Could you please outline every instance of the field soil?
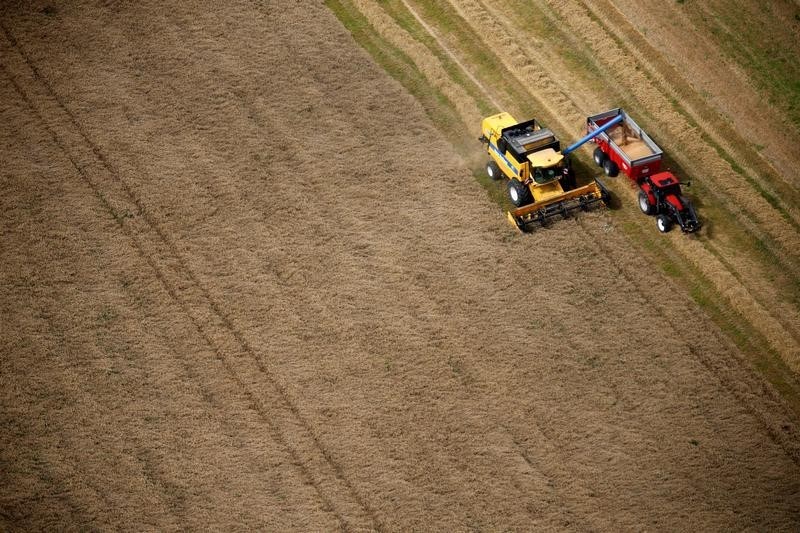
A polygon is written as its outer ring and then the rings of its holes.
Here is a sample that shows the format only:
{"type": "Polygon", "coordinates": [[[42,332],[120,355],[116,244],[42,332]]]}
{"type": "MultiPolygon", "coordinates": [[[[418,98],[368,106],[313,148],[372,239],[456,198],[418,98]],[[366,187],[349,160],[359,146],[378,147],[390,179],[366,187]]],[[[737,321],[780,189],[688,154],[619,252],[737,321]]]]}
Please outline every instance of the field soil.
{"type": "MultiPolygon", "coordinates": [[[[0,9],[0,520],[0,530],[82,529],[390,530],[753,530],[796,531],[800,526],[800,437],[797,414],[681,285],[639,252],[606,211],[587,213],[525,237],[514,234],[464,161],[415,98],[382,70],[322,3],[194,1],[164,5],[159,2],[5,2],[0,9]]],[[[462,112],[481,114],[465,95],[462,112]]]]}

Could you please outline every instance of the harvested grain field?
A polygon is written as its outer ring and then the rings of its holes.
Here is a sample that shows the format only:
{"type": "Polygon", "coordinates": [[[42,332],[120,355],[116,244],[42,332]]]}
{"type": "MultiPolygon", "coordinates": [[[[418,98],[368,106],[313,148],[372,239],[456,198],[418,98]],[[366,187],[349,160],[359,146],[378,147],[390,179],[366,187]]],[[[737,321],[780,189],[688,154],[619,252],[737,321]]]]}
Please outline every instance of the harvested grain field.
{"type": "MultiPolygon", "coordinates": [[[[784,277],[748,283],[735,253],[710,235],[690,240],[674,234],[654,245],[626,210],[588,213],[525,237],[514,234],[472,173],[473,156],[454,133],[499,102],[517,113],[518,87],[498,88],[462,48],[446,44],[446,34],[417,2],[354,3],[205,2],[196,0],[165,7],[159,2],[4,3],[0,13],[0,266],[0,477],[0,530],[78,529],[455,530],[796,530],[800,525],[800,442],[792,352],[798,339],[790,300],[759,314],[784,277]],[[694,252],[715,261],[671,273],[663,261],[683,261],[694,252]],[[712,291],[724,281],[729,294],[749,299],[743,312],[712,291]],[[726,325],[751,308],[741,327],[755,338],[745,343],[726,325]],[[414,65],[399,82],[384,70],[388,60],[414,65]],[[762,345],[773,351],[770,359],[753,359],[762,345]]],[[[568,133],[593,97],[587,84],[576,101],[559,97],[562,79],[547,58],[521,50],[522,58],[545,82],[540,109],[559,133],[568,133]]],[[[747,227],[768,234],[764,254],[792,245],[792,210],[746,218],[747,227]]],[[[476,2],[452,3],[453,17],[507,24],[476,2]]],[[[796,251],[786,257],[786,276],[795,276],[796,251]]],[[[751,198],[744,173],[735,200],[751,198]]],[[[701,138],[696,154],[706,154],[709,145],[701,138]]],[[[563,6],[542,6],[551,17],[563,6]]]]}

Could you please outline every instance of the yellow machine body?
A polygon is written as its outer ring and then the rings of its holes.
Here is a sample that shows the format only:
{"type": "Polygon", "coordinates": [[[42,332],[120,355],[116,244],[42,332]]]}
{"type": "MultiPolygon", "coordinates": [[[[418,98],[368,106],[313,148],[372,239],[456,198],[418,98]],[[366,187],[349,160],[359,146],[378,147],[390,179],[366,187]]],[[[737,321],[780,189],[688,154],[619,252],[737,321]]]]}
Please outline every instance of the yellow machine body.
{"type": "Polygon", "coordinates": [[[530,192],[532,202],[507,212],[508,220],[523,232],[530,222],[539,222],[543,225],[550,218],[556,215],[567,217],[569,212],[576,209],[585,209],[598,202],[608,202],[608,192],[598,180],[584,186],[565,191],[560,179],[568,171],[566,158],[558,151],[558,141],[550,130],[543,129],[535,120],[520,123],[506,111],[484,118],[481,125],[482,135],[481,140],[486,143],[488,154],[507,179],[517,180],[525,185],[530,192]],[[508,132],[516,128],[524,129],[524,133],[512,137],[508,132]]]}
{"type": "Polygon", "coordinates": [[[507,128],[512,127],[518,123],[513,116],[506,112],[503,112],[483,119],[482,124],[482,131],[484,138],[488,140],[488,151],[490,156],[509,179],[516,177],[522,181],[528,177],[529,171],[529,165],[525,164],[521,164],[513,158],[507,157],[496,148],[503,130],[507,128]],[[495,147],[494,151],[491,147],[495,147]]]}

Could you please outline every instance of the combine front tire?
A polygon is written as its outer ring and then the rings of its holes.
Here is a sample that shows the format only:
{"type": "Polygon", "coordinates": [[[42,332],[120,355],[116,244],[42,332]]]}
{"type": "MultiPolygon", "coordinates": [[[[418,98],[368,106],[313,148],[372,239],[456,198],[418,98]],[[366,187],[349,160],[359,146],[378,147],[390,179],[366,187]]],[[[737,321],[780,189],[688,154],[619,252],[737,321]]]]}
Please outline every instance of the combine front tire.
{"type": "Polygon", "coordinates": [[[603,167],[605,160],[606,162],[607,155],[603,152],[601,148],[597,147],[594,151],[593,156],[594,161],[598,166],[603,167]]]}
{"type": "Polygon", "coordinates": [[[652,216],[656,214],[656,208],[649,201],[648,194],[640,190],[638,194],[638,201],[640,209],[645,215],[652,216]]]}
{"type": "Polygon", "coordinates": [[[508,182],[508,192],[510,200],[516,207],[520,207],[529,204],[532,200],[530,191],[528,187],[517,179],[510,179],[508,182]]]}
{"type": "Polygon", "coordinates": [[[493,180],[498,180],[502,175],[499,167],[495,161],[491,160],[486,164],[486,172],[489,178],[493,180]]]}
{"type": "Polygon", "coordinates": [[[616,163],[610,159],[606,159],[603,163],[603,168],[606,175],[610,177],[615,177],[619,174],[619,169],[616,163]]]}
{"type": "Polygon", "coordinates": [[[666,233],[670,231],[672,227],[672,220],[668,216],[661,214],[656,219],[657,227],[661,233],[666,233]]]}

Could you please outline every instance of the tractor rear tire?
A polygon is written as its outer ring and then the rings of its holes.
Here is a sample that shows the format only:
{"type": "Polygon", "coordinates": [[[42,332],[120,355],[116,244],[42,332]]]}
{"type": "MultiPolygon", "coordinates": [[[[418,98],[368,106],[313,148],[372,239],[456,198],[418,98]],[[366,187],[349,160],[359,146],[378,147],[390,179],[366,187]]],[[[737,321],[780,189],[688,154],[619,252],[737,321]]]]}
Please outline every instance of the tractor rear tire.
{"type": "Polygon", "coordinates": [[[486,172],[488,177],[493,180],[497,180],[501,178],[502,174],[500,168],[494,160],[490,160],[486,166],[486,172]]]}
{"type": "Polygon", "coordinates": [[[653,206],[649,201],[647,193],[641,190],[640,190],[638,194],[638,201],[640,209],[644,214],[648,216],[652,216],[656,214],[656,206],[653,206]]]}
{"type": "Polygon", "coordinates": [[[661,233],[666,233],[670,231],[672,227],[672,220],[668,216],[661,214],[656,219],[656,223],[658,228],[661,233]]]}
{"type": "Polygon", "coordinates": [[[519,207],[532,203],[532,197],[529,188],[523,183],[516,179],[513,178],[508,181],[508,191],[509,197],[513,205],[519,207]]]}
{"type": "Polygon", "coordinates": [[[607,157],[600,147],[598,147],[594,150],[593,157],[594,161],[599,167],[603,167],[605,161],[606,161],[607,157]]]}
{"type": "Polygon", "coordinates": [[[605,173],[608,177],[615,177],[618,175],[619,171],[618,165],[613,161],[609,159],[606,159],[603,164],[603,168],[605,173]]]}

